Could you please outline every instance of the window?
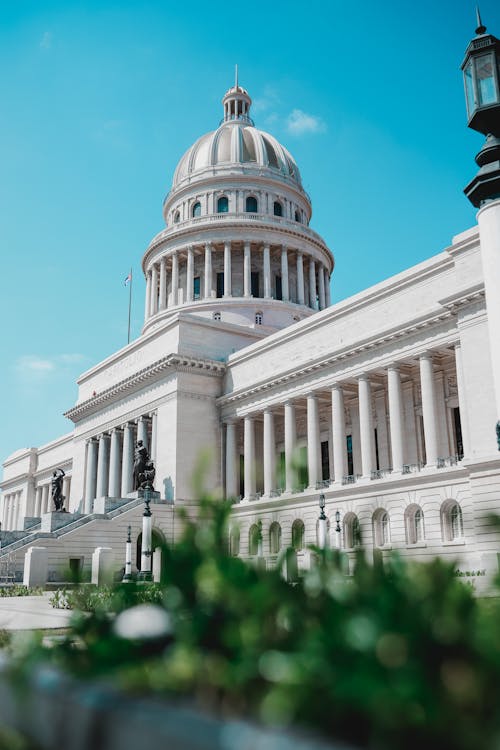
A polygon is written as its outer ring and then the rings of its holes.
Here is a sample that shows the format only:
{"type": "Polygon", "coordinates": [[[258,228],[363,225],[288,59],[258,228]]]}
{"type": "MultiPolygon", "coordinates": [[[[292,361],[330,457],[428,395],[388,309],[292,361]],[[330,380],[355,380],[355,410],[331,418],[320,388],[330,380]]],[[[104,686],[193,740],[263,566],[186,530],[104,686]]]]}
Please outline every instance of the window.
{"type": "Polygon", "coordinates": [[[173,219],[174,223],[178,223],[180,220],[180,213],[178,210],[174,213],[174,217],[173,219]]]}
{"type": "Polygon", "coordinates": [[[201,202],[197,202],[193,205],[192,210],[192,217],[197,217],[201,216],[201,202]]]}
{"type": "Polygon", "coordinates": [[[298,210],[296,210],[295,213],[295,221],[299,223],[301,223],[301,218],[300,214],[298,210]]]}
{"type": "Polygon", "coordinates": [[[213,316],[212,316],[214,321],[220,321],[221,319],[221,313],[218,311],[214,312],[213,311],[213,316]]]}
{"type": "Polygon", "coordinates": [[[361,536],[359,520],[355,513],[349,512],[344,516],[343,523],[343,528],[344,546],[348,549],[353,549],[361,546],[361,536]]]}
{"type": "Polygon", "coordinates": [[[283,213],[283,209],[282,205],[279,201],[275,201],[273,205],[273,211],[275,216],[282,217],[283,213]]]}
{"type": "Polygon", "coordinates": [[[201,287],[200,278],[199,276],[195,276],[193,280],[193,297],[195,300],[200,299],[200,291],[201,287]]]}
{"type": "Polygon", "coordinates": [[[442,536],[444,541],[452,542],[463,539],[463,521],[462,510],[459,504],[453,500],[449,500],[444,502],[441,509],[441,514],[442,536]]]}
{"type": "Polygon", "coordinates": [[[322,480],[329,480],[330,476],[329,459],[329,445],[328,441],[321,441],[321,454],[322,480]]]}
{"type": "Polygon", "coordinates": [[[270,527],[269,532],[269,544],[270,554],[276,554],[280,551],[281,545],[281,527],[278,522],[273,522],[270,527]]]}
{"type": "Polygon", "coordinates": [[[424,515],[422,510],[419,505],[412,504],[405,510],[405,520],[406,540],[407,544],[415,544],[423,541],[425,537],[424,526],[424,515]]]}
{"type": "Polygon", "coordinates": [[[263,323],[263,313],[261,312],[257,312],[255,315],[255,324],[258,325],[262,325],[263,323]]]}
{"type": "Polygon", "coordinates": [[[304,549],[304,545],[305,529],[303,521],[300,519],[296,519],[292,525],[292,546],[295,551],[298,552],[304,549]]]}
{"type": "Polygon", "coordinates": [[[275,278],[275,298],[278,300],[282,300],[282,277],[277,275],[275,278]]]}
{"type": "Polygon", "coordinates": [[[217,204],[217,212],[220,213],[227,213],[229,210],[229,202],[227,196],[223,196],[218,199],[217,204]]]}
{"type": "Polygon", "coordinates": [[[222,298],[224,294],[224,273],[222,272],[218,272],[216,278],[216,294],[217,298],[222,298]]]}
{"type": "Polygon", "coordinates": [[[229,541],[229,554],[235,557],[239,555],[240,543],[240,533],[238,528],[234,527],[230,530],[229,541]]]}
{"type": "Polygon", "coordinates": [[[251,295],[254,297],[260,297],[259,293],[260,281],[259,272],[253,272],[252,270],[251,275],[251,295]]]}
{"type": "Polygon", "coordinates": [[[347,465],[348,475],[353,475],[354,473],[353,450],[352,435],[346,435],[347,465]]]}
{"type": "Polygon", "coordinates": [[[249,530],[249,555],[253,556],[257,555],[259,551],[260,531],[258,524],[253,524],[249,530]]]}
{"type": "Polygon", "coordinates": [[[379,509],[374,513],[373,520],[374,542],[375,546],[380,547],[390,544],[390,521],[389,514],[384,509],[379,509]]]}
{"type": "Polygon", "coordinates": [[[461,424],[460,411],[459,407],[455,407],[452,411],[453,411],[453,418],[455,437],[456,452],[459,458],[463,458],[464,455],[463,440],[461,424]]]}
{"type": "Polygon", "coordinates": [[[252,212],[256,213],[258,210],[258,205],[257,200],[255,197],[251,196],[246,198],[246,212],[252,212]]]}

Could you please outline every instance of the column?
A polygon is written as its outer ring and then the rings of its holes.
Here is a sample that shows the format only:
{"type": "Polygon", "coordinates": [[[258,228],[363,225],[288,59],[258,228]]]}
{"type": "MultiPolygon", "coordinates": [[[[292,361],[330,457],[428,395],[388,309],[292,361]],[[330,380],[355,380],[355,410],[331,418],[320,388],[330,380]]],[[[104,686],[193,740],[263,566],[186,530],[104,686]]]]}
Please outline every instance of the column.
{"type": "Polygon", "coordinates": [[[186,302],[193,302],[194,294],[194,253],[193,246],[189,246],[187,253],[187,270],[186,293],[186,302]]]}
{"type": "Polygon", "coordinates": [[[108,493],[110,497],[116,498],[120,497],[121,488],[120,455],[121,451],[120,440],[120,431],[115,427],[111,432],[110,447],[110,461],[109,476],[109,488],[108,493]]]}
{"type": "Polygon", "coordinates": [[[282,288],[282,300],[288,303],[289,299],[289,286],[288,263],[288,257],[287,250],[286,246],[282,246],[281,257],[281,266],[282,288]]]}
{"type": "Polygon", "coordinates": [[[150,315],[150,309],[151,287],[151,272],[147,272],[146,277],[146,282],[145,305],[145,322],[147,321],[150,315]]]}
{"type": "Polygon", "coordinates": [[[93,501],[96,496],[96,482],[97,460],[98,443],[93,437],[87,444],[87,456],[86,471],[85,488],[84,509],[84,513],[88,514],[92,513],[93,501]]]}
{"type": "Polygon", "coordinates": [[[321,479],[321,457],[318,402],[317,397],[313,394],[307,395],[307,446],[308,468],[308,481],[309,487],[315,487],[317,482],[321,479]]]}
{"type": "Polygon", "coordinates": [[[50,496],[51,494],[50,489],[50,484],[44,484],[43,489],[42,512],[44,514],[51,511],[50,504],[50,496]]]}
{"type": "Polygon", "coordinates": [[[435,400],[434,373],[433,368],[432,353],[426,352],[420,358],[420,371],[423,419],[426,459],[426,466],[432,467],[436,466],[438,457],[437,452],[437,430],[435,400]]]}
{"type": "Polygon", "coordinates": [[[157,412],[153,412],[150,414],[151,422],[151,441],[150,456],[153,462],[156,462],[157,444],[157,412]]]}
{"type": "Polygon", "coordinates": [[[325,288],[324,279],[323,266],[320,264],[318,271],[319,291],[319,309],[322,310],[325,308],[325,288]]]}
{"type": "Polygon", "coordinates": [[[347,455],[345,425],[344,397],[342,387],[338,384],[332,387],[331,395],[332,399],[332,426],[334,477],[336,483],[341,484],[344,476],[347,474],[347,455]]]}
{"type": "Polygon", "coordinates": [[[404,436],[403,405],[400,370],[395,364],[388,367],[388,395],[389,409],[390,431],[392,458],[392,472],[401,472],[404,462],[404,436]]]}
{"type": "Polygon", "coordinates": [[[247,500],[255,497],[256,491],[255,468],[255,427],[253,417],[248,416],[244,418],[244,495],[247,500]]]}
{"type": "Polygon", "coordinates": [[[298,304],[304,305],[305,303],[304,278],[303,265],[303,256],[301,252],[298,252],[297,257],[297,296],[298,304]]]}
{"type": "Polygon", "coordinates": [[[176,306],[178,303],[179,272],[178,265],[178,255],[176,251],[172,255],[172,268],[171,272],[172,294],[172,306],[176,306]]]}
{"type": "Polygon", "coordinates": [[[41,517],[42,499],[43,490],[41,486],[36,487],[36,497],[34,515],[36,517],[41,517]]]}
{"type": "Polygon", "coordinates": [[[153,264],[152,268],[151,277],[151,284],[150,307],[150,316],[152,316],[157,312],[158,296],[158,278],[157,265],[153,264]]]}
{"type": "Polygon", "coordinates": [[[166,257],[162,257],[160,265],[160,278],[159,301],[159,309],[162,310],[166,308],[166,257]]]}
{"type": "Polygon", "coordinates": [[[272,294],[271,289],[271,277],[270,254],[270,247],[268,243],[263,246],[263,263],[264,285],[264,298],[271,298],[272,294]]]}
{"type": "Polygon", "coordinates": [[[264,414],[263,445],[264,473],[264,495],[268,498],[276,487],[275,454],[275,443],[274,414],[270,409],[265,409],[264,414]]]}
{"type": "Polygon", "coordinates": [[[244,269],[243,267],[244,274],[244,297],[251,297],[251,247],[249,242],[244,242],[244,269]]]}
{"type": "Polygon", "coordinates": [[[316,286],[316,279],[315,262],[311,257],[309,265],[309,278],[310,300],[310,306],[312,309],[316,309],[316,299],[317,295],[316,286]]]}
{"type": "Polygon", "coordinates": [[[16,499],[17,493],[13,493],[10,495],[9,508],[9,519],[8,526],[12,531],[15,527],[15,513],[16,499]]]}
{"type": "Polygon", "coordinates": [[[210,243],[205,243],[205,263],[204,286],[204,295],[205,299],[212,297],[212,248],[210,243]]]}
{"type": "Polygon", "coordinates": [[[367,375],[362,375],[358,381],[359,414],[360,428],[360,440],[362,467],[362,476],[370,479],[372,470],[375,468],[374,449],[374,437],[372,407],[371,396],[371,386],[367,375]]]}
{"type": "Polygon", "coordinates": [[[229,298],[232,294],[232,283],[231,254],[231,243],[227,241],[224,244],[224,296],[229,298]]]}
{"type": "Polygon", "coordinates": [[[121,497],[125,497],[134,490],[133,483],[134,446],[134,428],[132,423],[126,423],[123,428],[122,462],[121,491],[121,497]]]}
{"type": "Polygon", "coordinates": [[[233,422],[226,422],[226,498],[238,498],[239,492],[237,470],[236,442],[236,424],[233,422]]]}
{"type": "Polygon", "coordinates": [[[137,421],[137,441],[142,440],[144,446],[149,451],[147,422],[145,416],[140,416],[137,421]]]}
{"type": "Polygon", "coordinates": [[[294,467],[295,454],[296,450],[296,423],[295,406],[293,402],[287,401],[284,406],[284,421],[285,443],[285,486],[286,492],[293,492],[297,485],[296,471],[294,467]]]}
{"type": "Polygon", "coordinates": [[[464,456],[467,457],[470,455],[470,449],[467,406],[466,401],[466,393],[464,381],[462,357],[461,345],[458,341],[455,345],[455,355],[456,369],[457,385],[459,408],[464,456]]]}
{"type": "Polygon", "coordinates": [[[2,530],[6,530],[8,526],[8,495],[4,494],[3,497],[2,523],[2,530]]]}
{"type": "Polygon", "coordinates": [[[328,308],[331,304],[330,281],[330,277],[328,273],[326,268],[324,268],[324,275],[325,295],[325,299],[326,305],[328,308]]]}
{"type": "Polygon", "coordinates": [[[66,475],[63,480],[62,493],[64,498],[64,502],[66,510],[69,510],[70,491],[71,485],[71,477],[66,475]]]}
{"type": "Polygon", "coordinates": [[[96,497],[106,497],[108,493],[109,463],[109,436],[106,434],[100,434],[98,442],[97,475],[97,482],[96,497]]]}

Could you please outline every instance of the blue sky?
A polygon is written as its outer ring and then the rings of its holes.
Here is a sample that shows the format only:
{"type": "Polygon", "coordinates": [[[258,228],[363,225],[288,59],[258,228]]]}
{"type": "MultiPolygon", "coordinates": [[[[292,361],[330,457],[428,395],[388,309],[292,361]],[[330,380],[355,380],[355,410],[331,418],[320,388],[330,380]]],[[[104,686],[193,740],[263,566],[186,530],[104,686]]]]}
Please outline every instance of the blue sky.
{"type": "MultiPolygon", "coordinates": [[[[463,0],[419,3],[319,0],[233,4],[153,2],[28,2],[0,2],[0,183],[2,360],[0,458],[19,448],[42,444],[72,429],[61,414],[76,401],[76,376],[126,343],[128,294],[122,282],[132,265],[134,273],[132,336],[140,335],[144,305],[140,259],[152,236],[163,227],[161,205],[179,158],[198,136],[216,127],[222,115],[221,98],[233,80],[234,63],[239,63],[240,80],[254,100],[252,113],[257,126],[273,133],[294,154],[313,203],[312,227],[323,235],[336,257],[331,296],[335,302],[437,253],[449,244],[453,235],[475,224],[475,213],[461,192],[475,171],[474,157],[483,139],[466,128],[460,61],[475,28],[474,4],[463,0]]],[[[489,31],[500,36],[500,7],[497,0],[483,0],[480,11],[489,31]]]]}

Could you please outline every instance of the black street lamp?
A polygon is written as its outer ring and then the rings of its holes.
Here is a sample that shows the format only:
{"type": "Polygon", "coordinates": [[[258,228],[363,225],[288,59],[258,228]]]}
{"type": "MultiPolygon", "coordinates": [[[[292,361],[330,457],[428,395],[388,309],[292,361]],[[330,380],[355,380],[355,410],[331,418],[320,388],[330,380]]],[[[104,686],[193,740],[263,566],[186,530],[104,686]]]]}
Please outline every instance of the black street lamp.
{"type": "Polygon", "coordinates": [[[477,9],[477,22],[476,35],[468,45],[461,67],[463,72],[468,119],[468,127],[486,135],[486,141],[476,157],[476,162],[480,168],[475,178],[467,185],[464,192],[474,206],[478,208],[487,202],[500,197],[500,40],[487,32],[477,9]]]}

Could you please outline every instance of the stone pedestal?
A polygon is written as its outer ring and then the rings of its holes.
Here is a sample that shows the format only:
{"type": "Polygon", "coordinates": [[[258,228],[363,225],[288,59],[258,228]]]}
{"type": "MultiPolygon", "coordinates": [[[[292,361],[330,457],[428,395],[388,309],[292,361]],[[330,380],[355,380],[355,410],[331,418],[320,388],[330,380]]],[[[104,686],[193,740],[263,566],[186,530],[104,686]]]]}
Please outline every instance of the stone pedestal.
{"type": "Polygon", "coordinates": [[[97,547],[92,556],[92,572],[91,583],[97,585],[104,585],[112,583],[112,574],[113,552],[112,548],[106,547],[97,547]]]}
{"type": "Polygon", "coordinates": [[[162,552],[161,548],[156,548],[153,552],[152,575],[154,582],[161,583],[161,570],[162,556],[162,552]]]}
{"type": "Polygon", "coordinates": [[[30,547],[26,553],[24,562],[23,585],[31,588],[39,586],[44,587],[47,582],[48,566],[48,553],[46,548],[40,547],[30,547]]]}
{"type": "Polygon", "coordinates": [[[41,532],[52,532],[77,520],[82,517],[82,514],[75,513],[59,512],[52,512],[43,514],[41,518],[41,532]]]}
{"type": "Polygon", "coordinates": [[[26,516],[24,517],[23,526],[23,530],[28,530],[35,526],[39,524],[41,520],[41,517],[35,517],[37,516],[30,517],[26,516]]]}

